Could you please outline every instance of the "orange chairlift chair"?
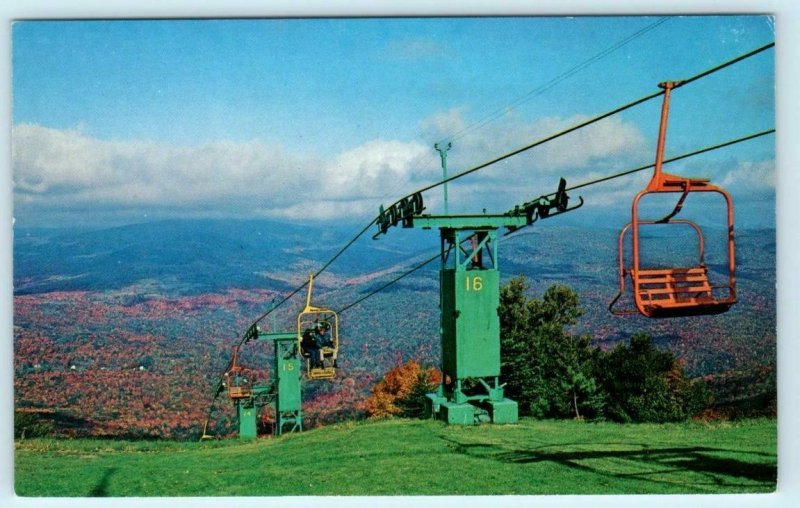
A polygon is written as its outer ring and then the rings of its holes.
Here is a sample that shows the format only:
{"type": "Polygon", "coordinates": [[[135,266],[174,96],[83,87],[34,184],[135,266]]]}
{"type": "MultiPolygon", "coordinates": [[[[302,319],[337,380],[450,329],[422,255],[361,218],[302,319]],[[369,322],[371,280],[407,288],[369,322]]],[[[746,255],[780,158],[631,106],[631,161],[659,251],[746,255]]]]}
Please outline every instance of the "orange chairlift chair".
{"type": "Polygon", "coordinates": [[[666,82],[658,85],[665,90],[662,108],[654,174],[647,187],[635,196],[632,206],[632,220],[621,231],[618,238],[620,292],[608,307],[614,315],[626,315],[638,312],[647,317],[656,318],[720,314],[727,311],[736,301],[733,207],[732,198],[726,190],[709,183],[709,179],[676,176],[662,171],[664,148],[671,91],[679,82],[666,82]],[[681,210],[688,194],[700,192],[714,192],[722,195],[727,205],[727,284],[712,285],[709,279],[708,269],[704,261],[704,242],[702,230],[696,223],[686,220],[671,220],[681,210]],[[645,266],[640,257],[640,227],[654,224],[661,224],[692,227],[698,236],[699,254],[697,264],[693,266],[663,267],[645,266]],[[639,204],[642,197],[652,193],[668,193],[681,194],[671,213],[659,220],[643,220],[639,218],[639,204]],[[635,309],[614,309],[615,304],[626,291],[626,276],[630,276],[635,309]],[[624,257],[625,235],[630,230],[631,234],[632,258],[630,266],[626,267],[624,257]]]}
{"type": "Polygon", "coordinates": [[[233,354],[230,367],[224,375],[224,381],[229,397],[233,399],[249,398],[252,394],[252,380],[248,378],[242,367],[237,364],[240,346],[236,345],[233,349],[233,354]]]}

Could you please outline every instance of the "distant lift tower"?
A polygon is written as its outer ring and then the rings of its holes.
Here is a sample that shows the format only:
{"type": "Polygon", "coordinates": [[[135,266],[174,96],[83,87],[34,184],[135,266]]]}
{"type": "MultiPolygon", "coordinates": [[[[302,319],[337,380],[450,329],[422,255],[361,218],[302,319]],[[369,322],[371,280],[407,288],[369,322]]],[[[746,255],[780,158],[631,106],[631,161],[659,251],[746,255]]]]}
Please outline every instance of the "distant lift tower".
{"type": "Polygon", "coordinates": [[[518,403],[505,397],[501,377],[499,305],[498,230],[503,227],[511,231],[531,224],[540,218],[546,218],[578,208],[583,202],[569,209],[565,190],[566,182],[562,179],[557,192],[539,197],[504,214],[454,215],[423,215],[422,197],[418,194],[404,198],[386,210],[381,207],[378,220],[379,232],[372,238],[377,238],[391,227],[400,224],[405,228],[439,229],[441,242],[440,261],[441,359],[443,380],[436,393],[427,394],[426,415],[454,424],[470,425],[477,422],[514,423],[518,422],[518,403]]]}
{"type": "Polygon", "coordinates": [[[251,384],[236,364],[236,355],[231,368],[226,374],[226,386],[229,397],[233,400],[237,415],[238,425],[238,435],[240,439],[253,439],[257,437],[257,416],[265,405],[274,405],[275,413],[275,425],[274,432],[276,436],[286,432],[302,431],[301,377],[302,369],[296,333],[264,333],[254,325],[248,333],[248,340],[271,340],[274,345],[274,360],[272,377],[269,384],[251,384]]]}
{"type": "Polygon", "coordinates": [[[302,431],[302,422],[303,418],[301,394],[301,375],[302,371],[300,354],[298,350],[297,335],[293,333],[263,333],[259,336],[272,340],[275,346],[274,371],[273,378],[274,388],[276,392],[275,405],[275,435],[280,435],[285,431],[302,431]]]}

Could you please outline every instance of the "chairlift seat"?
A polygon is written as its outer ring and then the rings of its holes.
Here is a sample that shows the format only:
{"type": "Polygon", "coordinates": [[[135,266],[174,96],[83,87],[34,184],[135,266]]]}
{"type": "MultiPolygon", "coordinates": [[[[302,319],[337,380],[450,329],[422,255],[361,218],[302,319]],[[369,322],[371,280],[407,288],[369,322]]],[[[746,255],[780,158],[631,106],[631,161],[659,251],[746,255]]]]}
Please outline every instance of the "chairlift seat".
{"type": "Polygon", "coordinates": [[[728,298],[715,298],[714,289],[709,282],[707,266],[689,268],[649,269],[640,269],[637,274],[632,274],[632,279],[636,281],[639,286],[635,288],[637,303],[643,313],[649,317],[674,317],[723,313],[728,310],[734,301],[728,298]]]}
{"type": "Polygon", "coordinates": [[[312,305],[311,300],[313,285],[313,274],[309,279],[309,285],[305,307],[297,317],[298,347],[305,361],[306,372],[309,379],[329,379],[334,378],[336,374],[339,339],[338,317],[335,311],[325,307],[317,307],[312,305]],[[303,347],[304,337],[311,330],[320,322],[326,322],[330,325],[328,328],[330,332],[330,345],[319,347],[319,357],[323,362],[328,359],[329,367],[316,367],[311,364],[311,354],[303,347]]]}
{"type": "Polygon", "coordinates": [[[336,369],[333,367],[326,367],[324,368],[312,368],[308,370],[308,377],[311,379],[333,379],[336,375],[336,369]]]}
{"type": "Polygon", "coordinates": [[[229,386],[228,391],[229,397],[232,399],[247,398],[251,396],[252,392],[251,387],[247,386],[229,386]]]}

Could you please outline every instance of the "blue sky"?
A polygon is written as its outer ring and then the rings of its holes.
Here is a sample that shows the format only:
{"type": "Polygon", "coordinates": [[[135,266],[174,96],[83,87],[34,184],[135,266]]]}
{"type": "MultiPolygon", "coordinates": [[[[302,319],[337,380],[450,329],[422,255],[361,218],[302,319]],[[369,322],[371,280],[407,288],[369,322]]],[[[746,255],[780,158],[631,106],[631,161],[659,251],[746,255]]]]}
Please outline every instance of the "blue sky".
{"type": "MultiPolygon", "coordinates": [[[[180,217],[231,217],[369,221],[381,203],[388,203],[441,177],[435,142],[452,136],[453,146],[448,159],[451,172],[462,171],[561,129],[655,91],[658,81],[687,77],[775,40],[773,19],[766,16],[700,16],[698,17],[585,17],[75,21],[23,21],[12,26],[12,159],[16,226],[52,226],[78,222],[102,225],[180,217]]],[[[452,211],[502,211],[530,198],[554,190],[561,175],[572,184],[653,161],[660,103],[655,101],[461,180],[450,188],[452,211]]],[[[681,89],[674,93],[667,156],[775,127],[773,49],[681,89]]],[[[775,198],[775,138],[769,136],[668,167],[668,171],[710,177],[731,191],[746,225],[774,225],[775,198]]],[[[648,179],[642,174],[585,190],[586,216],[623,222],[632,196],[648,179]]],[[[441,210],[441,194],[437,189],[425,195],[431,211],[441,210]]]]}

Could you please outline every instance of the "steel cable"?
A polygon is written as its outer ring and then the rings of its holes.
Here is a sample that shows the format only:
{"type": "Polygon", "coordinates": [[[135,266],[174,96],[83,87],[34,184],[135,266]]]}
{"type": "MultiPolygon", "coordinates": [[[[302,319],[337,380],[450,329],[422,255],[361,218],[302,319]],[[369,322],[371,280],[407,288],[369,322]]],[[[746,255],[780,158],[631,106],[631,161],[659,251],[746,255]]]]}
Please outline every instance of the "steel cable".
{"type": "Polygon", "coordinates": [[[534,96],[540,95],[563,81],[616,51],[641,36],[671,19],[671,17],[664,17],[641,29],[566,71],[511,102],[510,104],[492,112],[476,122],[439,141],[439,143],[454,141],[461,138],[470,132],[487,124],[509,113],[534,96]]]}
{"type": "MultiPolygon", "coordinates": [[[[736,144],[770,134],[775,132],[775,128],[744,136],[672,157],[664,160],[662,164],[666,164],[736,144]]],[[[440,253],[434,256],[391,280],[379,288],[372,291],[366,295],[343,307],[336,312],[341,313],[355,306],[422,268],[430,263],[440,257],[440,253]]],[[[575,186],[565,188],[565,190],[573,190],[608,181],[617,178],[645,170],[654,168],[655,164],[648,164],[608,176],[574,185],[575,186]]],[[[513,238],[524,235],[517,234],[513,234],[523,229],[520,228],[511,233],[513,238]]]]}
{"type": "MultiPolygon", "coordinates": [[[[633,101],[561,131],[514,150],[489,161],[442,180],[416,191],[418,193],[424,192],[458,179],[499,162],[575,131],[660,96],[664,94],[662,90],[633,101]]],[[[713,67],[684,80],[679,80],[675,88],[686,85],[760,53],[773,47],[776,43],[772,42],[740,56],[713,67]]]]}
{"type": "MultiPolygon", "coordinates": [[[[427,186],[414,192],[414,194],[425,192],[475,172],[570,133],[660,96],[665,92],[661,90],[628,103],[570,127],[559,132],[541,139],[474,167],[427,186]]],[[[679,82],[678,86],[683,86],[721,70],[773,47],[776,43],[772,42],[747,53],[725,62],[679,82]]],[[[379,220],[376,216],[327,262],[314,275],[315,277],[322,273],[373,225],[379,220]]],[[[307,286],[308,282],[305,282],[277,304],[254,321],[248,331],[296,294],[307,286]]],[[[247,332],[242,338],[240,345],[247,339],[247,332]]],[[[647,168],[645,167],[631,172],[647,168]]],[[[578,187],[571,187],[570,190],[578,187]]]]}
{"type": "MultiPolygon", "coordinates": [[[[662,160],[664,164],[673,162],[736,144],[776,132],[773,128],[717,144],[662,160]]],[[[654,168],[656,164],[653,163],[639,167],[585,182],[569,187],[565,188],[565,191],[570,191],[632,174],[641,171],[654,168]]]]}

